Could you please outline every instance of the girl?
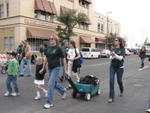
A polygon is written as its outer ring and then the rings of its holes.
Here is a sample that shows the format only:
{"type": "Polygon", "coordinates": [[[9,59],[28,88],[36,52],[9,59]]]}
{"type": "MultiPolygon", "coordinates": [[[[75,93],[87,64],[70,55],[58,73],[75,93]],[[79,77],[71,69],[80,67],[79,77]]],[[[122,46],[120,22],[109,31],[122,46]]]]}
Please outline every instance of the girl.
{"type": "Polygon", "coordinates": [[[43,88],[44,82],[44,76],[46,72],[45,68],[44,71],[41,73],[38,72],[42,69],[43,65],[43,61],[42,57],[37,57],[36,62],[36,69],[35,78],[34,82],[37,94],[35,98],[33,99],[38,100],[41,98],[40,91],[43,91],[45,93],[45,97],[47,97],[47,90],[43,88]]]}

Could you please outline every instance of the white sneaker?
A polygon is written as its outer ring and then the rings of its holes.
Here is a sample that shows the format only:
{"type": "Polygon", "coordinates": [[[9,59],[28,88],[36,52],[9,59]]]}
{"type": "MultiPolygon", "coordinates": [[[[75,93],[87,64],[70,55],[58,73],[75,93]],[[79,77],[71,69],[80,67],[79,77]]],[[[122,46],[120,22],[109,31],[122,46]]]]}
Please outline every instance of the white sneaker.
{"type": "Polygon", "coordinates": [[[44,107],[46,109],[50,109],[48,108],[55,106],[52,104],[45,104],[44,107]]]}
{"type": "Polygon", "coordinates": [[[62,99],[65,99],[67,94],[66,93],[65,91],[63,95],[62,94],[62,99]]]}
{"type": "Polygon", "coordinates": [[[40,99],[40,96],[37,96],[33,99],[38,100],[40,99]]]}
{"type": "Polygon", "coordinates": [[[15,97],[16,95],[17,97],[17,93],[13,92],[15,93],[11,93],[10,95],[15,97]]]}
{"type": "Polygon", "coordinates": [[[146,113],[150,113],[150,108],[146,110],[148,112],[146,113]]]}
{"type": "Polygon", "coordinates": [[[6,96],[10,96],[10,94],[11,93],[7,92],[3,95],[6,96]]]}

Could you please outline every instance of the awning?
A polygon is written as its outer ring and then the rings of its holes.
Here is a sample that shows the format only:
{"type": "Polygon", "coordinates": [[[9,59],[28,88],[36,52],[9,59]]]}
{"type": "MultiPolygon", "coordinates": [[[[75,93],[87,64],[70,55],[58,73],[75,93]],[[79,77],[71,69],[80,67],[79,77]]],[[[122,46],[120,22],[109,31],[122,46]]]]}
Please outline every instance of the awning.
{"type": "Polygon", "coordinates": [[[105,44],[106,42],[106,38],[95,38],[95,42],[98,43],[105,44]]]}
{"type": "Polygon", "coordinates": [[[43,39],[47,39],[52,35],[55,33],[49,31],[37,29],[29,28],[27,30],[27,38],[32,38],[43,39]]]}
{"type": "Polygon", "coordinates": [[[71,9],[61,6],[60,9],[60,13],[61,15],[68,11],[72,10],[71,9]]]}
{"type": "Polygon", "coordinates": [[[80,37],[80,43],[94,43],[94,42],[91,37],[81,36],[80,37]]]}
{"type": "Polygon", "coordinates": [[[38,10],[46,12],[53,14],[56,14],[56,10],[54,5],[55,4],[51,2],[46,0],[35,0],[35,10],[38,10]]]}
{"type": "Polygon", "coordinates": [[[35,0],[35,10],[37,10],[44,11],[44,7],[42,1],[40,0],[35,0]]]}

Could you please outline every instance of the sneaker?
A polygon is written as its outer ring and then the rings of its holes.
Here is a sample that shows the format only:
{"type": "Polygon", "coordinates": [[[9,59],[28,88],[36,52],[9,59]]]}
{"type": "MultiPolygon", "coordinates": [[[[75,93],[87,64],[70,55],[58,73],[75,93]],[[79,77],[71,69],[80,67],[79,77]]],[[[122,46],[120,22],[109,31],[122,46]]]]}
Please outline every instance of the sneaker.
{"type": "Polygon", "coordinates": [[[24,77],[24,75],[22,74],[20,75],[18,76],[20,77],[24,77]]]}
{"type": "Polygon", "coordinates": [[[10,95],[15,97],[16,95],[17,97],[17,93],[13,92],[15,93],[11,93],[10,95]]]}
{"type": "Polygon", "coordinates": [[[114,100],[110,98],[109,100],[108,98],[108,103],[113,103],[114,101],[114,100]]]}
{"type": "Polygon", "coordinates": [[[40,98],[40,96],[37,96],[33,99],[35,100],[39,100],[40,98]]]}
{"type": "Polygon", "coordinates": [[[149,108],[145,111],[148,113],[150,113],[150,108],[149,108]]]}
{"type": "Polygon", "coordinates": [[[62,99],[65,99],[67,94],[66,95],[66,90],[62,96],[62,99]]]}
{"type": "Polygon", "coordinates": [[[46,109],[50,109],[48,108],[55,106],[52,104],[45,104],[44,107],[46,109]]]}
{"type": "Polygon", "coordinates": [[[10,94],[11,93],[7,92],[3,95],[6,96],[10,96],[10,94]]]}

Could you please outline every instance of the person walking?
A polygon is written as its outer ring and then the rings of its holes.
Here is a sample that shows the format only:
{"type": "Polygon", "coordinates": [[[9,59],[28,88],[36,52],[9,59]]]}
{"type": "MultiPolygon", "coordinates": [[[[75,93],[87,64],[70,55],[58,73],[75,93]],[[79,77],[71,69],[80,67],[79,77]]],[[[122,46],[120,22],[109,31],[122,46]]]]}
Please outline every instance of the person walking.
{"type": "Polygon", "coordinates": [[[20,75],[18,76],[23,77],[24,75],[24,65],[27,64],[28,74],[29,77],[32,76],[31,65],[31,48],[27,42],[28,41],[23,41],[24,45],[24,48],[22,54],[22,58],[20,68],[20,75]]]}
{"type": "Polygon", "coordinates": [[[109,78],[110,76],[109,85],[109,97],[108,102],[111,103],[114,101],[115,93],[114,89],[115,79],[115,73],[117,76],[117,81],[119,86],[120,92],[119,96],[123,96],[124,89],[123,85],[123,81],[122,80],[124,71],[124,67],[123,62],[124,64],[125,49],[123,45],[122,39],[118,37],[118,38],[115,39],[114,44],[114,48],[112,49],[111,56],[110,55],[111,62],[109,70],[109,78]]]}
{"type": "Polygon", "coordinates": [[[5,94],[3,95],[6,96],[15,96],[20,95],[17,82],[17,78],[19,65],[18,61],[16,59],[16,55],[18,55],[14,52],[10,53],[9,54],[10,60],[8,62],[8,66],[7,73],[8,73],[6,81],[6,88],[7,90],[5,94]],[[13,85],[14,91],[13,93],[12,85],[13,85]]]}
{"type": "Polygon", "coordinates": [[[141,64],[140,68],[143,68],[144,66],[144,61],[146,57],[146,50],[145,46],[142,46],[139,52],[139,56],[141,60],[141,64]]]}
{"type": "Polygon", "coordinates": [[[50,44],[47,48],[45,52],[44,61],[43,67],[40,72],[41,73],[43,72],[47,63],[48,63],[49,78],[48,85],[48,96],[45,106],[44,104],[44,108],[48,109],[53,106],[54,102],[53,99],[54,93],[54,89],[55,89],[61,94],[63,99],[66,97],[66,88],[61,87],[58,83],[57,81],[59,76],[60,66],[60,59],[63,58],[64,70],[66,74],[66,61],[64,55],[64,54],[61,47],[59,45],[58,39],[55,37],[57,36],[51,35],[49,39],[49,44],[50,44]]]}
{"type": "MultiPolygon", "coordinates": [[[[80,78],[79,79],[77,67],[74,67],[74,61],[80,58],[80,55],[78,47],[77,49],[74,41],[70,41],[69,44],[69,49],[67,54],[68,66],[68,75],[72,78],[74,82],[79,82],[80,78]]],[[[71,88],[70,84],[67,89],[70,89],[71,88]]]]}
{"type": "Polygon", "coordinates": [[[34,82],[36,90],[36,94],[37,94],[35,98],[33,99],[38,100],[41,98],[40,91],[43,91],[45,95],[46,98],[48,94],[47,95],[47,90],[43,87],[44,83],[45,85],[44,78],[46,72],[46,68],[41,74],[40,71],[43,67],[43,61],[42,57],[37,57],[36,62],[36,69],[35,78],[34,82]]]}
{"type": "Polygon", "coordinates": [[[22,58],[22,54],[24,46],[23,41],[21,41],[17,48],[17,61],[18,59],[20,65],[22,58]]]}

